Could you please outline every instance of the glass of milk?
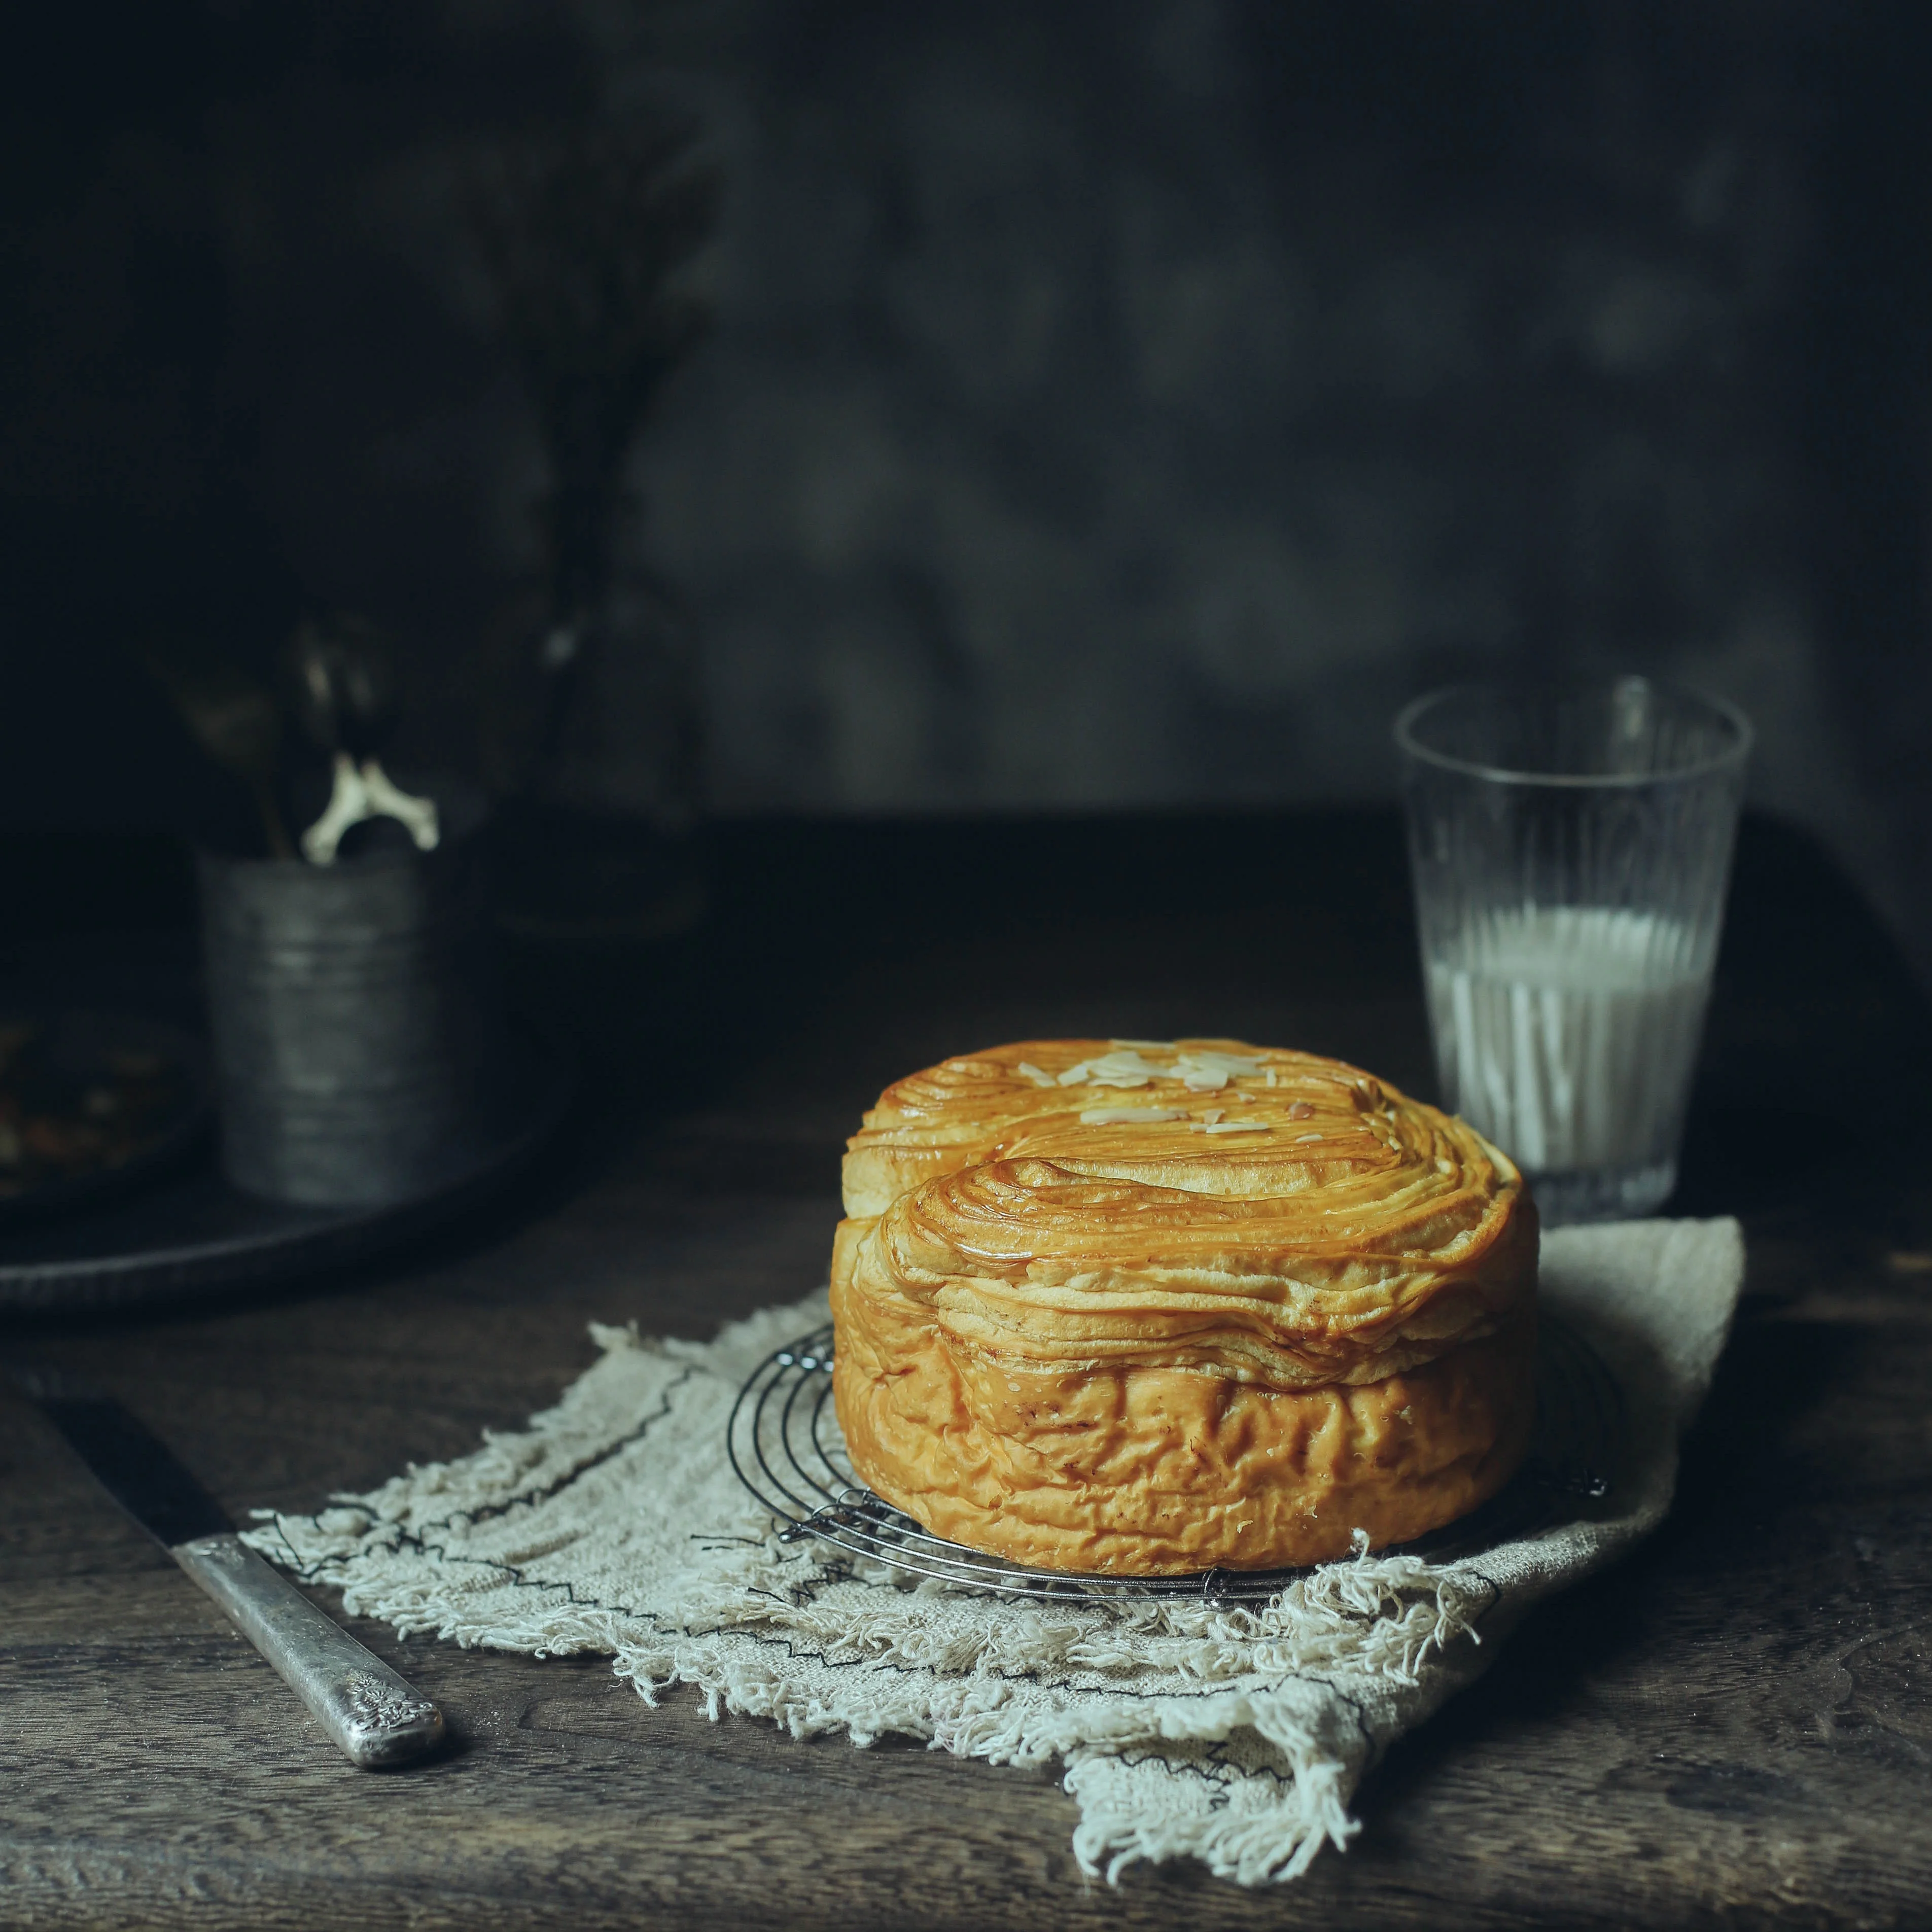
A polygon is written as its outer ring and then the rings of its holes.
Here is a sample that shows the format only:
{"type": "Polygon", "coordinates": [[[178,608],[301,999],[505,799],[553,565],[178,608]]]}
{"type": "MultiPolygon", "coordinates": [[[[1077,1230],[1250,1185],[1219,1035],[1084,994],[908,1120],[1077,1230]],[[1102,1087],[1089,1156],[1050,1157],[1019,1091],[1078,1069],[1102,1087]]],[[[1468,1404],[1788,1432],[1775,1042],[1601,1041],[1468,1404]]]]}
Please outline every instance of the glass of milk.
{"type": "Polygon", "coordinates": [[[1444,1102],[1512,1156],[1528,1175],[1546,1224],[1608,1220],[1652,1213],[1673,1190],[1687,1101],[1711,982],[1752,728],[1728,703],[1640,677],[1550,688],[1463,686],[1419,698],[1397,718],[1413,875],[1433,1040],[1444,1102]]]}

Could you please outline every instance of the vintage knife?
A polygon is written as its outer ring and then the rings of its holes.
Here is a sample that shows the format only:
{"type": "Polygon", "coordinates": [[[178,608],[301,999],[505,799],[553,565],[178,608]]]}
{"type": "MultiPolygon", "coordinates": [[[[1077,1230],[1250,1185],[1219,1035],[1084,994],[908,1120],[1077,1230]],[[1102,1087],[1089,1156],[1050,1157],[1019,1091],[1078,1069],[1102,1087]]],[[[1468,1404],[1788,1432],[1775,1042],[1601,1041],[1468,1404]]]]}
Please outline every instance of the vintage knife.
{"type": "Polygon", "coordinates": [[[352,1762],[365,1768],[396,1766],[425,1754],[442,1742],[445,1725],[441,1710],[319,1610],[280,1574],[241,1542],[225,1512],[166,1448],[117,1402],[74,1378],[47,1368],[15,1366],[12,1378],[34,1400],[118,1503],[160,1544],[286,1681],[352,1762]]]}

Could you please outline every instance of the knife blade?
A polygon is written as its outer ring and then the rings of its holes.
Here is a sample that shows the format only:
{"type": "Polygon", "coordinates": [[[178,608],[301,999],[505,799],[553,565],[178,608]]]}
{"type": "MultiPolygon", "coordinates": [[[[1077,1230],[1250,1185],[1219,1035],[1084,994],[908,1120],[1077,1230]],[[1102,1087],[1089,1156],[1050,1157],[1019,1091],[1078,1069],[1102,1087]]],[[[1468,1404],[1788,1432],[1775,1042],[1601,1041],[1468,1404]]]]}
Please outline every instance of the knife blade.
{"type": "Polygon", "coordinates": [[[226,1511],[167,1448],[119,1402],[76,1378],[40,1365],[14,1364],[10,1372],[118,1504],[162,1546],[290,1685],[352,1763],[365,1768],[393,1766],[422,1756],[442,1742],[445,1726],[440,1709],[326,1616],[283,1575],[241,1541],[226,1511]]]}

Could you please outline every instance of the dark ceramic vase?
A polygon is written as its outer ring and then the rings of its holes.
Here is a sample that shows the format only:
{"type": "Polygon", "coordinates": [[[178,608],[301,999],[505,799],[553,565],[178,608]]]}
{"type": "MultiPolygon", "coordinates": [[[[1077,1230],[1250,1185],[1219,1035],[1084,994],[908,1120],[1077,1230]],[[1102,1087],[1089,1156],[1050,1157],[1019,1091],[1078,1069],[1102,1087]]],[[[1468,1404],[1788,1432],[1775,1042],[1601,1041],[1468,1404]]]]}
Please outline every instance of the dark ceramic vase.
{"type": "Polygon", "coordinates": [[[277,1201],[321,1207],[382,1206],[429,1194],[465,1169],[501,1130],[508,1053],[488,906],[481,802],[446,787],[437,788],[445,836],[434,851],[384,850],[322,868],[296,862],[199,856],[204,958],[225,1172],[237,1188],[277,1201]]]}
{"type": "Polygon", "coordinates": [[[559,620],[555,596],[532,588],[504,608],[489,656],[495,670],[484,703],[488,764],[502,806],[495,843],[500,860],[499,916],[518,938],[556,942],[649,941],[674,937],[697,925],[706,908],[705,846],[698,830],[702,740],[692,622],[674,598],[647,575],[620,574],[575,617],[559,620]]]}

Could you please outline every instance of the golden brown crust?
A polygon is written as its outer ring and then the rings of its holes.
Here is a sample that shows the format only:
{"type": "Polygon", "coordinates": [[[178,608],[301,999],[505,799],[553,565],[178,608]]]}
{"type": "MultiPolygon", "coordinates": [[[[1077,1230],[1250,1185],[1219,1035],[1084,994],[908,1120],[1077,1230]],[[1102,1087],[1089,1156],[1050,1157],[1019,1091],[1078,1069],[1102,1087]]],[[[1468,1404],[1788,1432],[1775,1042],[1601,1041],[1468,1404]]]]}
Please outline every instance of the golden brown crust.
{"type": "Polygon", "coordinates": [[[1377,1545],[1420,1534],[1492,1494],[1519,1461],[1529,1430],[1536,1220],[1515,1168],[1472,1130],[1338,1062],[1223,1040],[1154,1046],[1092,1041],[1025,1042],[952,1060],[890,1088],[850,1144],[833,1274],[836,1401],[857,1474],[938,1533],[1030,1563],[1128,1574],[1306,1562],[1345,1552],[1358,1526],[1377,1545]]]}
{"type": "Polygon", "coordinates": [[[1462,1345],[1422,1366],[1370,1384],[1281,1390],[1176,1368],[1042,1373],[950,1344],[942,1334],[850,1292],[834,1289],[838,1328],[834,1392],[854,1467],[875,1492],[940,1536],[1032,1567],[1132,1576],[1307,1564],[1348,1555],[1359,1528],[1374,1548],[1408,1540],[1462,1514],[1497,1492],[1522,1460],[1533,1420],[1533,1314],[1526,1310],[1500,1331],[1462,1345]]]}

